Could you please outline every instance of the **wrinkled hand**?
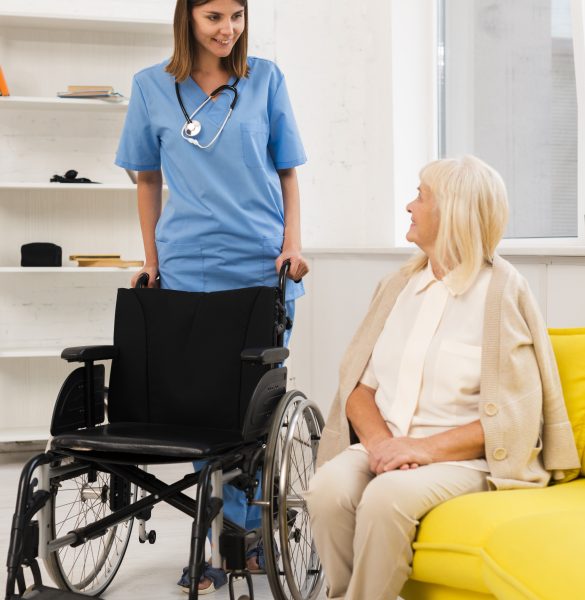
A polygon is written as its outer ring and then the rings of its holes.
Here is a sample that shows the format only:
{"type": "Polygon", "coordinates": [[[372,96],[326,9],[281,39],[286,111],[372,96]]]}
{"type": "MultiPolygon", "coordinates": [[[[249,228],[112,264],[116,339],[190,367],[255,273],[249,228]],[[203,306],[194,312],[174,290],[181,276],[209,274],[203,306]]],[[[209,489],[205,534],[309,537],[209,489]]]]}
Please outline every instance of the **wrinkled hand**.
{"type": "Polygon", "coordinates": [[[159,273],[158,271],[158,267],[154,266],[144,266],[139,272],[135,273],[131,280],[131,287],[134,288],[138,279],[143,273],[148,273],[149,277],[147,288],[153,288],[158,287],[158,283],[157,278],[159,273]]]}
{"type": "Polygon", "coordinates": [[[393,437],[391,438],[384,438],[368,447],[370,469],[372,473],[379,474],[389,471],[398,469],[405,470],[432,463],[433,459],[431,454],[424,439],[418,439],[406,437],[393,437]]]}
{"type": "Polygon", "coordinates": [[[275,262],[277,272],[280,272],[282,265],[285,260],[290,259],[290,267],[288,273],[288,278],[298,282],[309,273],[309,268],[308,264],[301,254],[300,251],[283,249],[282,253],[277,258],[275,262]]]}

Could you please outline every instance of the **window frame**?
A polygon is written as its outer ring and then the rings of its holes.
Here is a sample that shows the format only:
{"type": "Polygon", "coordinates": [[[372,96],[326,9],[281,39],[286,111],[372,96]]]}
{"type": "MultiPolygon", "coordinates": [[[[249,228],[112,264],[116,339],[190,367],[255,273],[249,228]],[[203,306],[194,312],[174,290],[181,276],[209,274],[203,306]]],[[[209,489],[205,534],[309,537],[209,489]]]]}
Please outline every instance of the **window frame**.
{"type": "MultiPolygon", "coordinates": [[[[503,238],[499,246],[500,248],[567,247],[581,246],[585,244],[585,155],[585,38],[584,34],[585,14],[585,0],[571,0],[571,13],[573,50],[577,99],[578,145],[577,188],[577,236],[555,237],[503,238]]],[[[437,0],[437,102],[438,106],[437,111],[438,118],[437,155],[441,157],[446,155],[445,62],[446,0],[437,0]]]]}
{"type": "MultiPolygon", "coordinates": [[[[444,113],[445,96],[441,94],[440,77],[444,76],[442,60],[444,56],[440,44],[444,45],[440,24],[444,19],[444,0],[392,0],[392,95],[391,99],[393,152],[392,183],[394,226],[392,240],[393,247],[412,247],[404,240],[410,221],[404,207],[415,192],[418,181],[418,172],[424,164],[437,158],[445,145],[439,119],[444,113]],[[421,98],[422,91],[426,91],[426,96],[421,98]]],[[[515,255],[525,249],[527,254],[558,255],[573,255],[579,249],[583,251],[585,244],[585,0],[571,0],[571,11],[577,99],[578,133],[577,212],[577,236],[571,237],[503,239],[499,246],[502,251],[510,249],[515,255]]]]}

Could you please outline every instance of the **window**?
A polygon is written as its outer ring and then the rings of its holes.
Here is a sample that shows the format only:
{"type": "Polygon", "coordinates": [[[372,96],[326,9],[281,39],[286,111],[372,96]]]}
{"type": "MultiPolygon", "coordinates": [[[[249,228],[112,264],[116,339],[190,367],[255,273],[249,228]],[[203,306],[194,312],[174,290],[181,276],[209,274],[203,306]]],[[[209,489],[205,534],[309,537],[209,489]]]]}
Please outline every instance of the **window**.
{"type": "Polygon", "coordinates": [[[510,220],[505,238],[578,238],[581,233],[582,209],[578,202],[579,166],[578,113],[571,0],[439,0],[438,60],[439,64],[438,112],[439,118],[439,155],[450,156],[472,153],[487,161],[501,173],[507,185],[510,203],[510,220]]]}

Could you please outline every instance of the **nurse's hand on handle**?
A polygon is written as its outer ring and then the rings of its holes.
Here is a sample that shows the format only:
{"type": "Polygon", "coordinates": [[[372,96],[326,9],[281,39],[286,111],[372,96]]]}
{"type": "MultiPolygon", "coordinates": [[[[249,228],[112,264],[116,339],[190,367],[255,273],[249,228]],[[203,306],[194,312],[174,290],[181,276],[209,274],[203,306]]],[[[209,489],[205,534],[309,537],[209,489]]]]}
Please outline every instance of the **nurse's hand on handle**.
{"type": "Polygon", "coordinates": [[[290,266],[287,277],[292,279],[296,282],[298,282],[309,273],[309,265],[298,250],[288,250],[283,248],[282,253],[277,258],[275,262],[277,274],[279,273],[282,265],[285,260],[290,259],[290,266]]]}
{"type": "Polygon", "coordinates": [[[141,274],[145,273],[149,275],[147,288],[155,288],[159,287],[158,274],[158,266],[144,266],[141,270],[134,274],[131,280],[131,286],[132,288],[136,287],[136,283],[141,274]]]}

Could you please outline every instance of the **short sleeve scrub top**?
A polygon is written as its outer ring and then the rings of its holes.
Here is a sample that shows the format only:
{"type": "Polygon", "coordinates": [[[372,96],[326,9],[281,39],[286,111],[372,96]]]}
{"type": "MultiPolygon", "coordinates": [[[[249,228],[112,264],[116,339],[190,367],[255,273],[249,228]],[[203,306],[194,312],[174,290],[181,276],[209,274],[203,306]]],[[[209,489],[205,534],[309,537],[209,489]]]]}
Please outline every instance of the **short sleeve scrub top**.
{"type": "MultiPolygon", "coordinates": [[[[238,99],[233,112],[222,133],[209,149],[198,148],[181,137],[181,130],[185,121],[176,96],[174,77],[165,71],[166,61],[135,74],[128,111],[115,162],[119,166],[137,171],[162,169],[169,189],[169,197],[155,230],[161,287],[186,291],[214,291],[264,285],[277,286],[277,277],[274,261],[281,252],[284,230],[284,214],[282,190],[277,170],[295,167],[307,162],[289,99],[283,74],[272,61],[249,57],[250,74],[237,83],[238,99]]],[[[203,126],[197,139],[204,146],[215,136],[227,114],[234,95],[227,90],[205,106],[196,116],[203,126]]],[[[191,115],[208,97],[190,76],[179,85],[186,111],[191,115]]],[[[304,293],[303,284],[287,281],[287,300],[293,300],[304,293]]]]}

